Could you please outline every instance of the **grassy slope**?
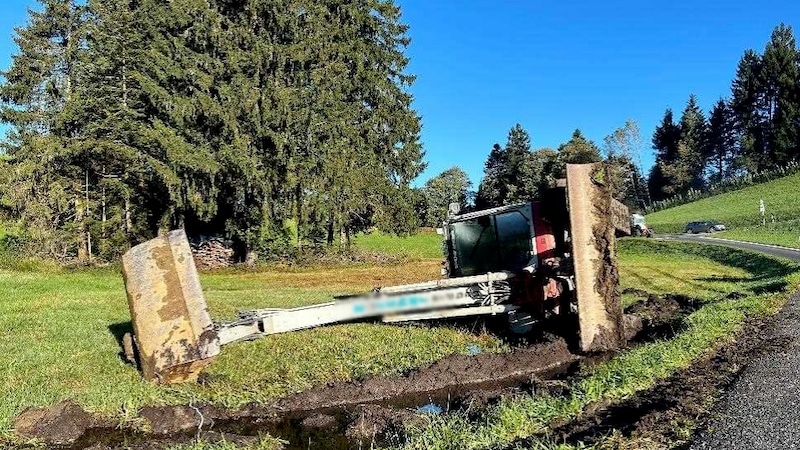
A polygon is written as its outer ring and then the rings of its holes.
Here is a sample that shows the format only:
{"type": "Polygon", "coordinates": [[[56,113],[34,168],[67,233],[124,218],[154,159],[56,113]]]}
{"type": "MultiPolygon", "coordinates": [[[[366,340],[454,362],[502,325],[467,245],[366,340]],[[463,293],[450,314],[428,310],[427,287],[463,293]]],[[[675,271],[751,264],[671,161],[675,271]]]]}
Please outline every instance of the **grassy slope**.
{"type": "MultiPolygon", "coordinates": [[[[11,419],[25,407],[47,405],[71,397],[92,411],[117,414],[123,418],[145,404],[172,404],[193,401],[211,401],[233,406],[252,401],[268,401],[317,384],[375,374],[393,374],[432,362],[452,353],[466,353],[471,344],[476,344],[488,351],[500,351],[503,345],[493,337],[445,327],[393,326],[366,323],[335,326],[273,336],[266,339],[229,345],[208,371],[210,381],[205,386],[159,387],[142,380],[136,370],[119,359],[115,336],[130,329],[129,316],[121,277],[115,269],[67,271],[47,263],[19,261],[0,254],[0,399],[0,433],[9,428],[11,419]]],[[[439,260],[425,260],[388,266],[372,267],[357,266],[319,269],[275,270],[202,274],[201,278],[213,318],[232,318],[236,310],[260,307],[291,307],[328,301],[333,294],[365,291],[377,286],[428,280],[438,276],[439,260]]]]}
{"type": "Polygon", "coordinates": [[[659,233],[681,233],[687,222],[702,219],[712,219],[724,222],[731,230],[720,237],[791,246],[800,248],[800,173],[766,183],[719,195],[647,215],[647,222],[659,233]],[[765,200],[768,220],[774,213],[776,221],[775,225],[769,224],[765,227],[760,227],[759,200],[765,200]]]}
{"type": "MultiPolygon", "coordinates": [[[[538,437],[529,448],[544,449],[562,449],[573,448],[560,443],[557,436],[550,436],[551,427],[578,416],[592,403],[621,400],[688,366],[695,360],[730,337],[740,326],[747,316],[774,314],[785,301],[786,289],[800,281],[796,266],[762,256],[729,249],[704,246],[666,244],[639,240],[628,240],[621,245],[620,260],[623,287],[632,287],[654,293],[678,293],[703,299],[704,306],[689,316],[687,328],[672,339],[640,344],[584,372],[583,376],[570,386],[569,393],[563,396],[521,396],[504,399],[477,420],[458,413],[431,417],[427,425],[413,429],[404,449],[483,449],[506,448],[517,439],[534,435],[538,437]],[[743,298],[729,299],[724,296],[734,291],[746,294],[743,298]]],[[[653,443],[613,442],[607,448],[642,448],[653,443]]],[[[691,418],[681,425],[689,437],[692,425],[691,418]]]]}

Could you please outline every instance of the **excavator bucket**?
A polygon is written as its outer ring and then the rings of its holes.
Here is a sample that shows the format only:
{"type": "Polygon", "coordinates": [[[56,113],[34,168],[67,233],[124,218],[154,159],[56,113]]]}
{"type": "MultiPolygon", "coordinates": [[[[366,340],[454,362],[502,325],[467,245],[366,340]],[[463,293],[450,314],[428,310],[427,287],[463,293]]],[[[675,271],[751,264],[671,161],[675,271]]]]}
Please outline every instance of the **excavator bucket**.
{"type": "Polygon", "coordinates": [[[201,371],[220,351],[220,344],[208,311],[186,234],[183,230],[177,230],[134,247],[123,256],[123,272],[141,370],[144,378],[166,384],[195,380],[201,371]]]}
{"type": "Polygon", "coordinates": [[[626,207],[612,198],[610,188],[604,183],[608,178],[607,165],[593,164],[567,165],[567,190],[578,312],[580,344],[583,351],[607,351],[620,348],[625,342],[620,293],[618,287],[619,276],[616,261],[616,246],[615,231],[630,232],[626,207]]]}

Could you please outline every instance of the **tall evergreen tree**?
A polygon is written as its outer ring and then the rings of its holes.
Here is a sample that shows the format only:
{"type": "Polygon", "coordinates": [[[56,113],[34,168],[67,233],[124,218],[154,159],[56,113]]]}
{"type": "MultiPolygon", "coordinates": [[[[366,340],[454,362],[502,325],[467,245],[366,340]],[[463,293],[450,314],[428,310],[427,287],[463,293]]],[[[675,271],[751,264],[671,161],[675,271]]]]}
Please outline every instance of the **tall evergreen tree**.
{"type": "Polygon", "coordinates": [[[651,195],[656,198],[672,195],[685,191],[691,188],[701,188],[704,182],[705,155],[706,120],[698,105],[696,96],[690,95],[679,123],[675,125],[671,109],[667,109],[661,123],[654,132],[653,145],[657,152],[656,157],[657,170],[653,170],[648,183],[651,188],[651,195]]]}
{"type": "Polygon", "coordinates": [[[732,92],[731,105],[737,137],[737,153],[743,160],[749,170],[759,170],[769,163],[767,157],[766,120],[762,115],[762,59],[754,50],[747,50],[738,64],[736,76],[732,84],[732,92]]]}
{"type": "Polygon", "coordinates": [[[715,105],[710,114],[706,142],[707,148],[706,152],[709,182],[719,182],[733,175],[737,170],[734,151],[735,141],[733,118],[729,107],[726,101],[720,99],[715,105]]]}
{"type": "Polygon", "coordinates": [[[73,139],[82,132],[82,123],[74,113],[76,98],[76,88],[80,83],[80,64],[85,46],[85,9],[71,0],[41,0],[38,10],[31,10],[27,25],[16,30],[15,40],[20,52],[14,56],[11,67],[3,73],[4,81],[0,87],[0,98],[3,102],[0,119],[11,126],[3,146],[9,157],[11,174],[8,181],[7,200],[29,230],[33,241],[40,245],[37,250],[56,256],[72,253],[84,261],[90,258],[91,239],[88,219],[91,207],[86,191],[86,174],[92,162],[85,150],[74,144],[73,139]]]}
{"type": "Polygon", "coordinates": [[[770,124],[768,143],[770,148],[769,154],[772,164],[783,165],[800,157],[800,85],[800,53],[791,27],[782,23],[773,30],[771,38],[766,47],[763,55],[761,77],[764,100],[765,114],[770,124]]]}
{"type": "Polygon", "coordinates": [[[678,160],[678,172],[682,174],[677,177],[681,180],[677,187],[677,191],[682,191],[690,187],[697,189],[703,187],[707,146],[705,139],[707,135],[707,121],[697,102],[697,98],[693,93],[689,98],[680,120],[680,140],[678,160]]]}
{"type": "Polygon", "coordinates": [[[504,148],[495,142],[485,164],[484,169],[484,176],[480,184],[476,199],[476,207],[481,209],[501,204],[504,199],[508,197],[508,187],[506,183],[506,174],[509,169],[507,154],[504,148]]]}
{"type": "Polygon", "coordinates": [[[509,132],[505,148],[495,144],[485,164],[484,177],[480,185],[476,200],[476,207],[483,208],[528,201],[537,196],[541,181],[541,167],[537,167],[536,162],[531,156],[531,149],[530,136],[520,124],[516,124],[509,132]]]}

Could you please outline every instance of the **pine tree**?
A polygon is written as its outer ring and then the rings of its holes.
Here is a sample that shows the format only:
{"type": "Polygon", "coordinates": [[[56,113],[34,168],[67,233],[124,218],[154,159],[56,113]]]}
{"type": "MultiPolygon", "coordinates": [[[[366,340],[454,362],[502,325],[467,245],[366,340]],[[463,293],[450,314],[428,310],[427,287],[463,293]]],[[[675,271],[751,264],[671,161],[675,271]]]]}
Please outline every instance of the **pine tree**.
{"type": "Polygon", "coordinates": [[[742,159],[749,170],[758,170],[764,167],[770,161],[767,157],[766,120],[762,115],[762,59],[754,50],[747,50],[738,64],[736,76],[732,84],[731,108],[734,118],[734,124],[737,136],[737,153],[742,159]]]}
{"type": "Polygon", "coordinates": [[[688,186],[681,183],[676,186],[678,192],[689,188],[700,189],[704,184],[704,176],[707,145],[705,141],[707,133],[707,123],[704,114],[697,103],[697,98],[693,93],[688,100],[680,121],[680,138],[678,164],[680,171],[684,172],[683,176],[688,182],[688,186]]]}
{"type": "Polygon", "coordinates": [[[74,112],[76,100],[75,93],[80,84],[80,62],[84,51],[85,9],[71,0],[41,0],[39,10],[31,10],[27,25],[16,30],[15,40],[20,52],[14,56],[11,67],[3,73],[5,81],[0,86],[0,98],[3,102],[0,119],[11,126],[4,144],[9,160],[8,200],[29,231],[30,242],[38,246],[35,250],[53,256],[76,255],[85,262],[91,258],[91,237],[89,233],[89,216],[91,208],[86,191],[85,176],[92,162],[86,151],[75,144],[74,138],[81,133],[82,123],[74,112]]]}
{"type": "Polygon", "coordinates": [[[798,92],[800,81],[800,53],[797,48],[796,40],[791,27],[782,23],[773,30],[771,38],[764,51],[761,74],[765,105],[765,114],[771,126],[769,130],[770,161],[775,165],[781,166],[800,157],[800,131],[797,126],[800,121],[800,98],[798,92]]]}
{"type": "Polygon", "coordinates": [[[696,96],[690,95],[678,125],[674,123],[672,111],[667,109],[660,125],[656,128],[653,138],[653,146],[656,151],[656,163],[659,169],[651,171],[648,184],[651,189],[651,195],[656,199],[686,191],[691,188],[700,188],[704,182],[703,178],[706,147],[705,143],[706,129],[706,120],[697,103],[696,96]]]}
{"type": "Polygon", "coordinates": [[[706,152],[709,180],[713,183],[719,182],[735,174],[737,170],[734,151],[735,139],[733,120],[731,111],[726,101],[720,99],[715,105],[710,114],[706,140],[707,148],[706,152]]]}
{"type": "Polygon", "coordinates": [[[516,124],[509,132],[505,148],[495,144],[485,164],[484,177],[480,185],[476,200],[476,207],[484,208],[529,201],[537,196],[541,183],[542,171],[536,160],[531,158],[531,149],[530,136],[520,124],[516,124]]]}
{"type": "Polygon", "coordinates": [[[508,195],[506,180],[506,174],[508,170],[508,160],[506,150],[498,144],[495,143],[487,159],[484,169],[484,176],[480,184],[476,199],[476,207],[482,209],[494,206],[500,205],[508,195]]]}
{"type": "Polygon", "coordinates": [[[520,124],[516,124],[509,132],[508,139],[505,150],[508,161],[508,171],[506,175],[506,183],[508,194],[502,203],[511,204],[531,201],[538,194],[541,172],[541,167],[536,167],[531,157],[531,140],[529,134],[520,124]]]}

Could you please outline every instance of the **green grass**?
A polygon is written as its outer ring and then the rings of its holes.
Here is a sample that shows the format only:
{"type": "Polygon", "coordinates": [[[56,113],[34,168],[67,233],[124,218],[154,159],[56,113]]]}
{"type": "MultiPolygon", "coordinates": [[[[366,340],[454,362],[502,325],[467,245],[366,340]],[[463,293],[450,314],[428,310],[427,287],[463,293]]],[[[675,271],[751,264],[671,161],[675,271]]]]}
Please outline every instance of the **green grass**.
{"type": "Polygon", "coordinates": [[[757,234],[758,238],[768,243],[787,242],[792,241],[797,248],[797,239],[800,235],[800,227],[798,223],[800,217],[800,174],[794,174],[780,179],[707,198],[647,215],[646,219],[649,225],[658,233],[681,233],[688,222],[703,219],[719,220],[733,230],[744,229],[739,237],[747,238],[751,234],[757,234]],[[760,221],[759,202],[762,198],[766,205],[766,216],[769,221],[774,214],[776,222],[776,227],[759,227],[760,221]]]}
{"type": "MultiPolygon", "coordinates": [[[[285,395],[328,382],[379,374],[397,374],[455,353],[466,353],[474,343],[491,353],[507,349],[496,337],[448,327],[400,326],[367,323],[340,325],[284,334],[229,346],[209,368],[207,384],[172,387],[158,386],[142,380],[138,372],[119,358],[116,337],[131,328],[121,277],[115,269],[65,270],[51,263],[0,257],[0,406],[0,434],[8,435],[12,418],[28,406],[46,406],[71,397],[90,411],[111,415],[123,422],[131,420],[140,406],[208,402],[234,407],[254,401],[268,403],[285,395]]],[[[493,408],[479,424],[458,415],[448,415],[412,433],[409,448],[485,448],[544,430],[552,418],[570,417],[595,400],[621,398],[684,366],[734,331],[746,315],[772,312],[792,280],[789,276],[794,267],[735,250],[672,244],[633,239],[620,244],[622,288],[640,288],[653,293],[682,293],[707,300],[710,304],[692,315],[690,328],[674,340],[636,347],[587,374],[569,398],[535,398],[508,400],[493,408]],[[734,290],[749,294],[745,299],[716,301],[734,290]]],[[[214,319],[232,318],[236,310],[257,307],[291,307],[326,301],[333,294],[366,290],[376,286],[419,281],[438,277],[439,261],[426,259],[391,265],[233,271],[200,275],[214,319]]],[[[377,251],[399,246],[421,255],[438,252],[439,237],[432,233],[422,237],[395,240],[379,235],[362,237],[377,251]]],[[[191,448],[226,448],[200,442],[191,448]]],[[[639,299],[626,293],[626,304],[639,299]]]]}
{"type": "Polygon", "coordinates": [[[800,220],[780,222],[774,224],[767,224],[766,226],[737,228],[718,234],[717,237],[728,239],[775,245],[793,248],[800,248],[800,220]]]}
{"type": "MultiPolygon", "coordinates": [[[[500,351],[504,348],[496,338],[448,327],[396,326],[366,323],[341,325],[277,335],[256,341],[230,345],[208,369],[209,381],[206,385],[160,386],[144,381],[133,367],[122,362],[116,338],[131,327],[121,276],[112,269],[69,271],[43,262],[0,259],[0,399],[0,433],[8,432],[13,417],[29,406],[46,406],[71,397],[90,411],[113,415],[124,421],[129,418],[142,406],[208,401],[234,407],[253,401],[267,402],[317,384],[377,374],[394,374],[429,363],[453,353],[467,353],[470,345],[477,344],[486,351],[500,351]]],[[[257,307],[299,306],[327,301],[332,294],[367,290],[374,286],[419,281],[438,276],[438,261],[417,262],[371,268],[357,267],[202,274],[201,279],[214,319],[231,318],[236,310],[257,307]]]]}
{"type": "Polygon", "coordinates": [[[241,446],[225,441],[213,443],[204,440],[200,440],[187,444],[178,444],[167,447],[167,450],[281,450],[283,443],[279,440],[268,436],[260,438],[259,442],[251,445],[241,446]]]}
{"type": "Polygon", "coordinates": [[[574,448],[560,444],[555,436],[550,436],[551,426],[579,416],[590,404],[618,401],[644,389],[682,369],[731,337],[747,317],[774,314],[785,301],[786,289],[800,281],[796,266],[750,253],[715,247],[666,244],[639,240],[628,240],[621,243],[620,258],[623,286],[635,287],[654,293],[674,292],[703,299],[705,305],[687,318],[687,328],[671,339],[637,345],[594,367],[585,370],[582,376],[570,386],[569,394],[564,396],[526,395],[504,399],[476,420],[458,412],[430,418],[427,425],[411,429],[405,449],[481,449],[504,448],[521,438],[535,436],[529,448],[544,449],[574,448]],[[744,298],[726,300],[725,295],[734,291],[746,294],[744,298]]]}
{"type": "Polygon", "coordinates": [[[376,231],[368,234],[360,234],[354,238],[354,243],[357,248],[368,251],[385,253],[393,255],[400,255],[412,258],[433,258],[442,259],[442,237],[433,232],[423,232],[410,236],[397,236],[376,231]]]}

